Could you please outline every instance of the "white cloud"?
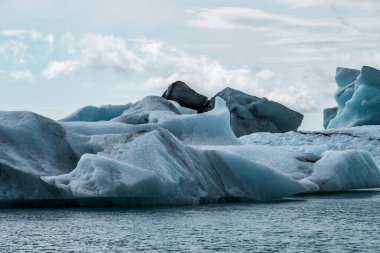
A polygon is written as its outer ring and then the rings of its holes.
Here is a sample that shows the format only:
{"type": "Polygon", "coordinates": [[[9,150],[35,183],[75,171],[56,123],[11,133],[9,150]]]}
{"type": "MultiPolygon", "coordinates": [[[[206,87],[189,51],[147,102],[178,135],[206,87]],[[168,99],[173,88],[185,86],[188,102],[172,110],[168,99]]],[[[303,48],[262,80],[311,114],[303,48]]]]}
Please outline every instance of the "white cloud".
{"type": "Polygon", "coordinates": [[[341,28],[334,22],[318,20],[309,20],[294,18],[290,16],[267,12],[253,8],[229,7],[219,7],[221,8],[192,10],[189,13],[197,16],[187,22],[189,26],[211,29],[234,29],[265,30],[277,28],[281,31],[281,28],[288,28],[297,27],[329,30],[341,28]]]}
{"type": "MultiPolygon", "coordinates": [[[[284,15],[252,8],[221,7],[217,8],[192,10],[188,13],[194,17],[187,22],[189,26],[207,29],[238,30],[242,30],[254,31],[256,36],[264,40],[266,45],[283,48],[289,52],[277,56],[271,55],[267,58],[277,58],[274,62],[288,62],[297,63],[301,62],[326,60],[333,51],[342,53],[350,51],[356,51],[366,47],[370,50],[377,50],[378,47],[380,24],[376,16],[352,16],[343,17],[335,11],[333,18],[321,18],[317,20],[306,18],[296,18],[289,15],[284,15]],[[298,48],[308,46],[309,51],[305,54],[304,50],[298,48]],[[293,49],[293,53],[289,55],[290,51],[289,49],[293,49]]],[[[313,6],[319,4],[323,5],[331,1],[309,1],[287,0],[284,4],[289,3],[293,3],[301,5],[313,6]]],[[[335,0],[334,2],[342,3],[346,1],[339,1],[335,0]]],[[[371,0],[366,4],[375,4],[371,0]]],[[[353,4],[353,0],[348,2],[353,4]]]]}
{"type": "MultiPolygon", "coordinates": [[[[148,91],[157,90],[163,91],[171,83],[178,80],[184,81],[197,91],[210,97],[228,86],[256,96],[268,98],[284,104],[294,109],[304,111],[310,111],[315,110],[315,101],[302,84],[286,86],[283,84],[286,80],[281,80],[274,71],[267,69],[254,70],[244,67],[231,68],[218,61],[202,56],[194,56],[181,51],[166,48],[162,47],[159,58],[159,64],[162,69],[167,69],[171,70],[168,74],[149,72],[152,75],[142,84],[144,89],[148,91]]],[[[149,71],[153,66],[157,68],[156,62],[150,62],[144,67],[149,71]]]]}
{"type": "Polygon", "coordinates": [[[330,6],[334,5],[335,6],[351,8],[358,9],[363,9],[370,10],[380,6],[380,4],[378,0],[359,0],[361,1],[355,0],[331,0],[327,1],[319,0],[275,0],[274,2],[279,4],[281,5],[285,5],[297,8],[313,7],[318,6],[324,6],[322,5],[330,6]]]}
{"type": "Polygon", "coordinates": [[[154,41],[154,42],[147,43],[143,43],[140,47],[140,50],[142,53],[149,54],[153,57],[155,57],[159,55],[162,48],[163,43],[158,41],[154,41]]]}
{"type": "Polygon", "coordinates": [[[21,39],[30,38],[34,40],[39,40],[43,38],[43,37],[42,33],[32,30],[24,30],[20,29],[18,30],[1,30],[0,33],[1,36],[11,37],[15,37],[21,39]]]}
{"type": "Polygon", "coordinates": [[[34,78],[32,72],[29,70],[20,70],[18,71],[11,71],[10,74],[13,80],[20,81],[24,80],[29,81],[33,81],[34,78]]]}
{"type": "Polygon", "coordinates": [[[74,72],[81,68],[81,63],[77,61],[68,60],[66,61],[53,61],[49,62],[47,67],[43,70],[42,74],[44,75],[47,80],[52,79],[62,75],[69,75],[74,72]]]}
{"type": "Polygon", "coordinates": [[[55,41],[54,35],[51,33],[45,35],[40,32],[33,30],[18,29],[15,29],[11,30],[0,30],[0,36],[16,38],[20,40],[25,40],[30,39],[36,41],[44,41],[48,43],[50,47],[54,44],[54,39],[55,41]]]}
{"type": "Polygon", "coordinates": [[[26,58],[29,56],[26,54],[28,47],[29,49],[28,45],[22,42],[18,41],[11,40],[1,44],[0,45],[0,55],[1,55],[6,59],[10,61],[18,64],[22,64],[26,62],[26,58]]]}
{"type": "Polygon", "coordinates": [[[380,53],[376,53],[374,56],[374,60],[377,65],[380,66],[380,53]]]}
{"type": "Polygon", "coordinates": [[[75,57],[71,60],[57,61],[51,61],[42,73],[48,79],[52,79],[62,75],[66,75],[85,69],[92,68],[111,69],[124,72],[135,71],[143,71],[143,61],[131,50],[127,46],[125,41],[118,37],[112,36],[90,35],[81,36],[81,39],[76,40],[71,36],[66,35],[64,39],[70,43],[66,45],[69,53],[75,57]]]}
{"type": "Polygon", "coordinates": [[[200,92],[208,96],[212,96],[227,86],[261,97],[265,96],[295,109],[310,110],[314,109],[313,99],[308,93],[299,89],[295,86],[284,88],[278,75],[270,69],[261,69],[255,70],[245,67],[230,67],[220,62],[201,55],[192,55],[173,47],[170,47],[159,41],[138,40],[129,46],[122,37],[94,35],[85,35],[77,40],[71,35],[65,35],[64,41],[69,54],[70,59],[58,61],[51,61],[42,72],[46,79],[52,79],[67,75],[71,75],[90,68],[111,69],[128,73],[141,82],[135,83],[136,87],[151,93],[161,93],[171,83],[178,80],[184,81],[200,92]]]}

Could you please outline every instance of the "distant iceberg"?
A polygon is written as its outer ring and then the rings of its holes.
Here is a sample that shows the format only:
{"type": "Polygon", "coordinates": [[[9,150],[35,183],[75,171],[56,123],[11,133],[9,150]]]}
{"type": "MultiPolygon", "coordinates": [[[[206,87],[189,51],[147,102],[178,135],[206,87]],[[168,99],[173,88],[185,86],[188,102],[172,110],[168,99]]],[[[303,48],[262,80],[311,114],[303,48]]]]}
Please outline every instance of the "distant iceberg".
{"type": "Polygon", "coordinates": [[[136,103],[118,106],[84,107],[58,122],[30,112],[0,112],[0,206],[9,203],[52,201],[58,205],[65,206],[73,204],[81,206],[92,205],[99,206],[111,204],[117,206],[144,205],[168,205],[214,203],[233,200],[262,201],[279,199],[302,193],[350,190],[354,189],[380,187],[380,144],[380,126],[366,126],[347,129],[318,132],[256,133],[237,138],[231,127],[231,112],[223,98],[214,97],[212,110],[201,113],[161,97],[149,96],[136,103]]]}
{"type": "Polygon", "coordinates": [[[337,68],[336,73],[336,80],[338,87],[334,97],[338,105],[338,107],[334,114],[332,109],[325,109],[324,127],[328,129],[337,128],[342,128],[366,125],[380,125],[380,71],[376,69],[367,66],[363,66],[361,70],[342,68],[337,68]]]}

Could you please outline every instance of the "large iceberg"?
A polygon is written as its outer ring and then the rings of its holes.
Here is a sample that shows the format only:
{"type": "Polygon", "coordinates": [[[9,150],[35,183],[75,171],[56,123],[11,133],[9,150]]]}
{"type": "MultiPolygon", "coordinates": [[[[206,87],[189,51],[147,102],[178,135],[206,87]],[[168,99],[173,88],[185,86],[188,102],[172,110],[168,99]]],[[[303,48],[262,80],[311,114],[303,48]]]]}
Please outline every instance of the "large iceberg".
{"type": "Polygon", "coordinates": [[[231,113],[225,101],[219,97],[213,98],[213,108],[208,112],[197,113],[161,97],[149,96],[135,103],[122,106],[85,107],[58,122],[30,112],[0,112],[0,206],[11,206],[15,203],[40,203],[47,200],[59,206],[114,205],[119,206],[142,205],[168,205],[213,203],[229,201],[261,201],[279,199],[301,193],[337,191],[365,188],[380,187],[380,144],[379,126],[368,126],[319,132],[257,133],[237,138],[231,127],[231,113]]]}
{"type": "Polygon", "coordinates": [[[338,105],[336,116],[332,115],[332,109],[325,110],[325,115],[324,124],[327,129],[338,128],[342,128],[366,125],[380,125],[380,71],[376,69],[366,66],[359,70],[343,68],[337,68],[336,73],[336,81],[338,85],[338,89],[335,93],[335,99],[338,105]]]}

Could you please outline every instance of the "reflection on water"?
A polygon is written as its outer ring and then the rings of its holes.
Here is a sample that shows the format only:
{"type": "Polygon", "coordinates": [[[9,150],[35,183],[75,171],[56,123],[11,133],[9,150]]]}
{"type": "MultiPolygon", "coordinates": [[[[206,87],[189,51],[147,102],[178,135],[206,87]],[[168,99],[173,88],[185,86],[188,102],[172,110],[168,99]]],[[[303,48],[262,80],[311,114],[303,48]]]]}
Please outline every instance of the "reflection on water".
{"type": "Polygon", "coordinates": [[[262,203],[249,203],[157,208],[131,208],[85,209],[81,208],[61,209],[0,209],[0,251],[67,251],[87,252],[134,251],[138,250],[159,251],[181,250],[190,252],[199,251],[215,251],[302,252],[376,252],[380,250],[380,191],[357,191],[333,194],[303,195],[281,201],[262,203]]]}

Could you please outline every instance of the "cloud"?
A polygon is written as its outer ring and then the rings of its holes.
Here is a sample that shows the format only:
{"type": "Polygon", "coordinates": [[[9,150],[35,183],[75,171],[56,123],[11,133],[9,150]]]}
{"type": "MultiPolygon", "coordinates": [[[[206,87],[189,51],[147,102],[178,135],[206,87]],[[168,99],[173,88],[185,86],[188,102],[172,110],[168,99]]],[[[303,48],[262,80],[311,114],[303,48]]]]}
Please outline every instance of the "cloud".
{"type": "Polygon", "coordinates": [[[0,33],[1,36],[10,37],[15,37],[21,39],[30,38],[34,40],[41,40],[43,37],[43,35],[39,32],[32,30],[23,30],[19,29],[21,30],[1,30],[0,33]]]}
{"type": "Polygon", "coordinates": [[[201,93],[211,96],[228,86],[260,97],[265,96],[295,109],[314,110],[313,100],[308,93],[299,89],[295,86],[284,88],[282,80],[273,70],[264,68],[255,70],[247,67],[231,67],[217,60],[214,60],[202,55],[193,55],[166,44],[160,41],[136,40],[128,44],[126,40],[121,37],[96,35],[92,34],[76,38],[67,33],[63,39],[64,48],[68,53],[68,59],[50,61],[45,68],[42,73],[45,78],[50,80],[64,76],[73,75],[82,71],[90,70],[95,71],[112,69],[116,75],[120,73],[132,83],[136,89],[152,93],[162,93],[170,83],[179,80],[184,81],[201,93]]]}
{"type": "Polygon", "coordinates": [[[1,44],[0,45],[0,55],[1,55],[7,60],[17,64],[22,64],[26,62],[26,58],[28,58],[28,56],[26,53],[29,46],[23,42],[11,40],[1,44]]]}
{"type": "Polygon", "coordinates": [[[253,8],[231,7],[219,7],[221,8],[190,10],[189,13],[197,16],[194,18],[187,21],[188,26],[210,29],[230,29],[234,30],[238,29],[259,30],[259,31],[272,30],[275,28],[281,30],[281,28],[308,28],[329,30],[341,28],[335,22],[331,22],[319,20],[309,20],[294,18],[290,16],[268,12],[253,8]]]}
{"type": "MultiPolygon", "coordinates": [[[[43,70],[42,74],[48,79],[52,79],[63,75],[67,75],[81,70],[93,68],[110,69],[124,72],[135,71],[143,71],[143,61],[131,50],[126,46],[126,42],[121,38],[114,36],[105,36],[88,34],[83,36],[77,40],[73,39],[70,35],[64,38],[67,43],[67,51],[74,56],[73,59],[61,61],[53,61],[49,62],[47,67],[43,70]]],[[[150,48],[149,50],[154,50],[154,48],[150,48]]]]}
{"type": "Polygon", "coordinates": [[[20,70],[18,71],[11,71],[10,74],[13,80],[18,81],[24,80],[27,81],[33,81],[34,78],[32,72],[29,70],[20,70]]]}
{"type": "Polygon", "coordinates": [[[361,1],[353,0],[331,0],[327,1],[315,0],[274,0],[275,3],[277,3],[281,5],[285,5],[296,8],[303,8],[319,6],[336,6],[357,9],[362,9],[369,10],[380,7],[380,4],[378,0],[359,0],[361,1]]]}
{"type": "Polygon", "coordinates": [[[166,47],[162,45],[158,58],[159,62],[157,67],[157,62],[146,62],[145,69],[149,72],[149,77],[142,84],[143,89],[148,91],[157,90],[163,91],[171,83],[178,80],[184,81],[199,92],[210,97],[228,86],[260,97],[266,97],[286,105],[294,109],[306,112],[316,110],[316,102],[303,84],[297,83],[293,85],[285,86],[286,80],[281,80],[281,76],[277,75],[273,70],[264,68],[255,70],[245,67],[231,67],[220,62],[204,56],[197,56],[191,55],[185,52],[166,47]],[[161,71],[155,72],[156,68],[160,69],[171,70],[166,74],[161,71]]]}
{"type": "MultiPolygon", "coordinates": [[[[299,17],[274,13],[253,8],[231,7],[218,7],[220,8],[190,10],[189,13],[193,17],[186,23],[192,27],[197,27],[203,29],[226,30],[246,30],[249,32],[254,32],[256,37],[264,44],[270,47],[282,50],[283,54],[275,55],[270,55],[265,58],[272,62],[289,62],[293,63],[325,61],[331,54],[331,52],[342,53],[363,50],[357,46],[366,47],[370,50],[376,50],[378,46],[380,23],[375,16],[361,17],[363,16],[344,17],[338,13],[335,7],[333,17],[320,18],[316,20],[311,18],[299,17]],[[304,52],[306,47],[309,52],[304,52]]],[[[315,4],[327,1],[300,1],[299,4],[315,4]]]]}
{"type": "Polygon", "coordinates": [[[0,30],[0,36],[16,38],[20,40],[25,40],[30,39],[36,41],[44,41],[48,43],[50,47],[52,47],[55,39],[53,34],[51,33],[45,35],[40,32],[33,30],[15,29],[11,30],[0,30]]]}
{"type": "Polygon", "coordinates": [[[53,61],[49,62],[47,67],[44,69],[42,73],[45,78],[49,80],[63,75],[69,75],[77,71],[81,68],[81,63],[77,61],[68,60],[66,61],[53,61]]]}

